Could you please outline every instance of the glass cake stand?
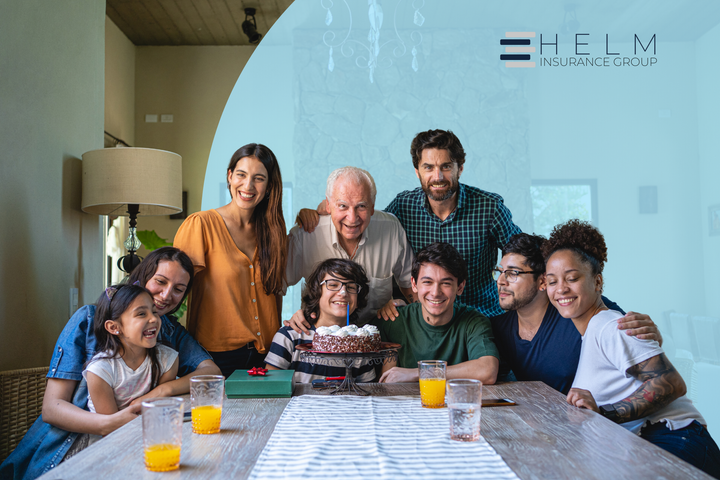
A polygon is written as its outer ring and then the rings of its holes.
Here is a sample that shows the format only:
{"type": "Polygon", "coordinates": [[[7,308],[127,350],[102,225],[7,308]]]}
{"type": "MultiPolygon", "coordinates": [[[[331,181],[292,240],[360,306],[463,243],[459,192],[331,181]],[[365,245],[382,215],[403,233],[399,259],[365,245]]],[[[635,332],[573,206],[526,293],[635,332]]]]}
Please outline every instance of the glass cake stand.
{"type": "Polygon", "coordinates": [[[329,390],[328,394],[340,394],[359,395],[366,396],[371,394],[356,383],[352,373],[352,367],[357,367],[367,365],[382,365],[393,360],[397,361],[398,357],[398,350],[401,346],[400,344],[385,342],[381,342],[380,349],[372,352],[363,352],[341,353],[324,352],[313,350],[312,343],[297,345],[296,349],[301,352],[300,356],[301,360],[313,364],[330,366],[345,367],[346,371],[344,380],[338,386],[332,387],[327,387],[329,390]]]}

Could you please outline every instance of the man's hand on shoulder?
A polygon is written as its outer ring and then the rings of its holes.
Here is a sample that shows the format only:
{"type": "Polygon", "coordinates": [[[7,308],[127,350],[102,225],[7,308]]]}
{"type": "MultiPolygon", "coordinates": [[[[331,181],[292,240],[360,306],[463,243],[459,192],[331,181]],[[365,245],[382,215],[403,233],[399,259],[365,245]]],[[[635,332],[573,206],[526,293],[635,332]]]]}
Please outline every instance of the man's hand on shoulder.
{"type": "MultiPolygon", "coordinates": [[[[288,326],[298,333],[304,333],[309,335],[311,326],[309,322],[305,318],[302,310],[298,310],[291,318],[289,321],[283,321],[284,326],[288,326]]],[[[313,320],[316,316],[313,314],[313,320]]]]}
{"type": "Polygon", "coordinates": [[[640,339],[645,339],[658,341],[661,346],[663,341],[662,336],[657,326],[648,315],[629,311],[625,316],[618,319],[618,329],[624,330],[627,335],[634,336],[640,339]]]}
{"type": "Polygon", "coordinates": [[[398,383],[417,382],[419,377],[418,376],[418,368],[409,368],[393,367],[383,373],[379,380],[380,383],[398,383]]]}
{"type": "Polygon", "coordinates": [[[390,320],[393,321],[400,315],[396,307],[402,307],[407,305],[406,301],[399,299],[392,299],[377,312],[377,317],[385,320],[386,321],[390,320]]]}
{"type": "Polygon", "coordinates": [[[317,226],[319,222],[319,216],[316,210],[302,208],[298,213],[295,223],[304,230],[309,233],[312,233],[317,226]]]}
{"type": "Polygon", "coordinates": [[[296,218],[296,224],[309,233],[313,232],[319,223],[319,217],[322,215],[329,215],[329,212],[327,208],[327,200],[324,199],[318,206],[316,210],[308,209],[300,209],[296,218]]]}

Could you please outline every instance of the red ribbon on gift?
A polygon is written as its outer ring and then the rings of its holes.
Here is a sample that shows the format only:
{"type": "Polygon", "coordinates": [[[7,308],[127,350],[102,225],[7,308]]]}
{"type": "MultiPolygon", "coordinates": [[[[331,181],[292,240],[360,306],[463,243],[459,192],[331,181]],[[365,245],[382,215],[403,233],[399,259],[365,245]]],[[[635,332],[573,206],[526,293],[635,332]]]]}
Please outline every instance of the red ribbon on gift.
{"type": "Polygon", "coordinates": [[[247,371],[248,375],[253,376],[266,376],[268,370],[264,368],[253,367],[253,368],[247,371]]]}

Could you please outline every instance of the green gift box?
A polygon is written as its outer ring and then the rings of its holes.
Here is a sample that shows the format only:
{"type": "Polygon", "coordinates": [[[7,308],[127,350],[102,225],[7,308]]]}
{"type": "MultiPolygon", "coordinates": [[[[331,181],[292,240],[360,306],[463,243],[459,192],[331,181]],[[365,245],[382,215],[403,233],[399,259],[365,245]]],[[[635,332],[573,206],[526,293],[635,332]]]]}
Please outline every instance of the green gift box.
{"type": "Polygon", "coordinates": [[[255,375],[248,375],[248,370],[236,370],[225,382],[225,391],[228,398],[261,398],[292,397],[293,379],[294,370],[268,370],[265,376],[255,375]]]}

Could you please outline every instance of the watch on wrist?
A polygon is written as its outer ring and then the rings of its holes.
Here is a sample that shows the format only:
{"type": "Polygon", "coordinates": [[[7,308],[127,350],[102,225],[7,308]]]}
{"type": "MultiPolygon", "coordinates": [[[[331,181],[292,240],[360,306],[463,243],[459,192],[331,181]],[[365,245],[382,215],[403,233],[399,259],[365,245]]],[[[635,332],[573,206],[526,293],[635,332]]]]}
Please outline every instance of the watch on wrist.
{"type": "Polygon", "coordinates": [[[617,423],[619,415],[613,404],[606,404],[608,405],[603,405],[599,407],[600,413],[606,418],[616,423],[617,423]]]}

